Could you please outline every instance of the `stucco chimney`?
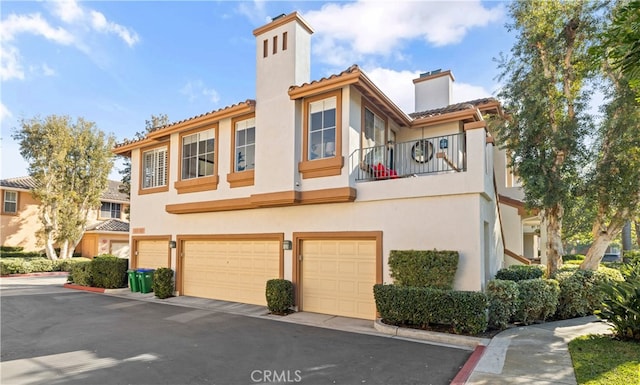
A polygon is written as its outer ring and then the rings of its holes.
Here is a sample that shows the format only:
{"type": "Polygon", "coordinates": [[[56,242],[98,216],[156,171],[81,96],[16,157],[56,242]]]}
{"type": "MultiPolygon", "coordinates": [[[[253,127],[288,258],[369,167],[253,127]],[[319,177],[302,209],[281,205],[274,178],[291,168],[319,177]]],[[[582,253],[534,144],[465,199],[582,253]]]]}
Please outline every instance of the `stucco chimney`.
{"type": "Polygon", "coordinates": [[[443,71],[440,69],[420,74],[419,78],[413,80],[415,91],[415,112],[423,111],[445,107],[451,104],[452,96],[452,85],[455,80],[450,70],[443,71]]]}

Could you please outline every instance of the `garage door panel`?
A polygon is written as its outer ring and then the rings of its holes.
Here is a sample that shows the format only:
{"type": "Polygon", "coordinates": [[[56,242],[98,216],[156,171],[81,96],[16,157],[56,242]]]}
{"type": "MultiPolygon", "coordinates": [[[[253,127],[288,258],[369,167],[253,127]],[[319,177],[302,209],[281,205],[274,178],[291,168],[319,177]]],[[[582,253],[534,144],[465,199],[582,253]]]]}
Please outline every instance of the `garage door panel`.
{"type": "Polygon", "coordinates": [[[137,243],[137,268],[149,268],[156,269],[162,267],[168,267],[168,244],[166,240],[139,240],[137,243]]]}
{"type": "Polygon", "coordinates": [[[183,293],[187,295],[238,302],[266,305],[265,292],[266,280],[279,277],[280,265],[280,241],[243,241],[201,240],[199,241],[185,241],[183,263],[183,293]]]}
{"type": "Polygon", "coordinates": [[[303,240],[302,252],[303,256],[301,277],[302,287],[302,302],[303,310],[308,311],[360,318],[371,319],[375,318],[375,305],[373,295],[373,286],[376,281],[376,257],[377,253],[376,242],[372,240],[303,240]]]}

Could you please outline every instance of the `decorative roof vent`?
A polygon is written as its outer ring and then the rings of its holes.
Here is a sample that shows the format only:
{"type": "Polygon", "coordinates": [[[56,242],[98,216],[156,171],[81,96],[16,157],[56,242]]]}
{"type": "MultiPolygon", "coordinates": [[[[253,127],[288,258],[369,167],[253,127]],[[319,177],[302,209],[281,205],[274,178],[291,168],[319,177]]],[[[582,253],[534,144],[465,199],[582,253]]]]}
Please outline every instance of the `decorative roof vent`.
{"type": "Polygon", "coordinates": [[[283,13],[281,14],[271,18],[271,21],[275,21],[286,16],[287,15],[283,13]]]}

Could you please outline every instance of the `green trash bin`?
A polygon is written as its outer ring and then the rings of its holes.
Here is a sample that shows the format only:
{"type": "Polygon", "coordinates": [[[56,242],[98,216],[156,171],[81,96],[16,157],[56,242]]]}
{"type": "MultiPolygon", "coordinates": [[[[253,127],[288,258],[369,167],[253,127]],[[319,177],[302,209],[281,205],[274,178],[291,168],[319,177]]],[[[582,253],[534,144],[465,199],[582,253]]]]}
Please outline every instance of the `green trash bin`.
{"type": "Polygon", "coordinates": [[[139,279],[136,270],[130,269],[131,270],[127,270],[129,285],[131,292],[140,292],[139,279]]]}
{"type": "Polygon", "coordinates": [[[153,277],[154,269],[138,269],[139,283],[141,293],[149,293],[153,291],[152,287],[153,281],[153,277]]]}

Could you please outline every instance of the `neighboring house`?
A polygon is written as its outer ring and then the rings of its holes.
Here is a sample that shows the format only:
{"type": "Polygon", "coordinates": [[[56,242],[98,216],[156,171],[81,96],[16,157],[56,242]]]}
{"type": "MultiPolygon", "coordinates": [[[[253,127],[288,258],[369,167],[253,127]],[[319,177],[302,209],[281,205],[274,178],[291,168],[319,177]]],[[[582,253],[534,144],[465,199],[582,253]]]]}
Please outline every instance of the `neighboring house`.
{"type": "MultiPolygon", "coordinates": [[[[109,253],[125,258],[129,258],[129,225],[125,212],[129,205],[129,200],[126,194],[119,192],[120,181],[109,181],[108,187],[101,196],[101,209],[90,211],[88,219],[87,228],[81,241],[76,248],[75,252],[90,258],[100,254],[109,253]]],[[[41,231],[42,226],[39,214],[39,202],[33,198],[31,191],[35,186],[35,181],[29,176],[0,180],[0,190],[2,197],[1,226],[0,244],[4,246],[21,246],[27,251],[42,251],[45,246],[39,241],[37,233],[41,231]]]]}
{"type": "Polygon", "coordinates": [[[338,74],[310,82],[310,38],[313,29],[295,12],[256,29],[256,98],[161,127],[139,140],[120,143],[113,152],[132,158],[131,221],[132,267],[170,267],[175,269],[178,294],[265,305],[265,281],[280,277],[294,282],[298,310],[370,319],[376,314],[372,288],[375,283],[392,283],[387,260],[391,250],[422,249],[457,250],[461,254],[454,287],[461,290],[482,290],[498,269],[509,263],[526,263],[521,225],[524,218],[497,199],[506,186],[497,186],[496,175],[506,175],[505,163],[494,163],[505,154],[496,148],[483,115],[502,114],[499,102],[490,98],[450,104],[453,75],[448,71],[433,71],[415,79],[416,113],[405,114],[355,65],[338,74]],[[518,257],[505,256],[505,236],[516,236],[511,252],[518,257]],[[520,227],[505,231],[501,214],[520,227]]]}

